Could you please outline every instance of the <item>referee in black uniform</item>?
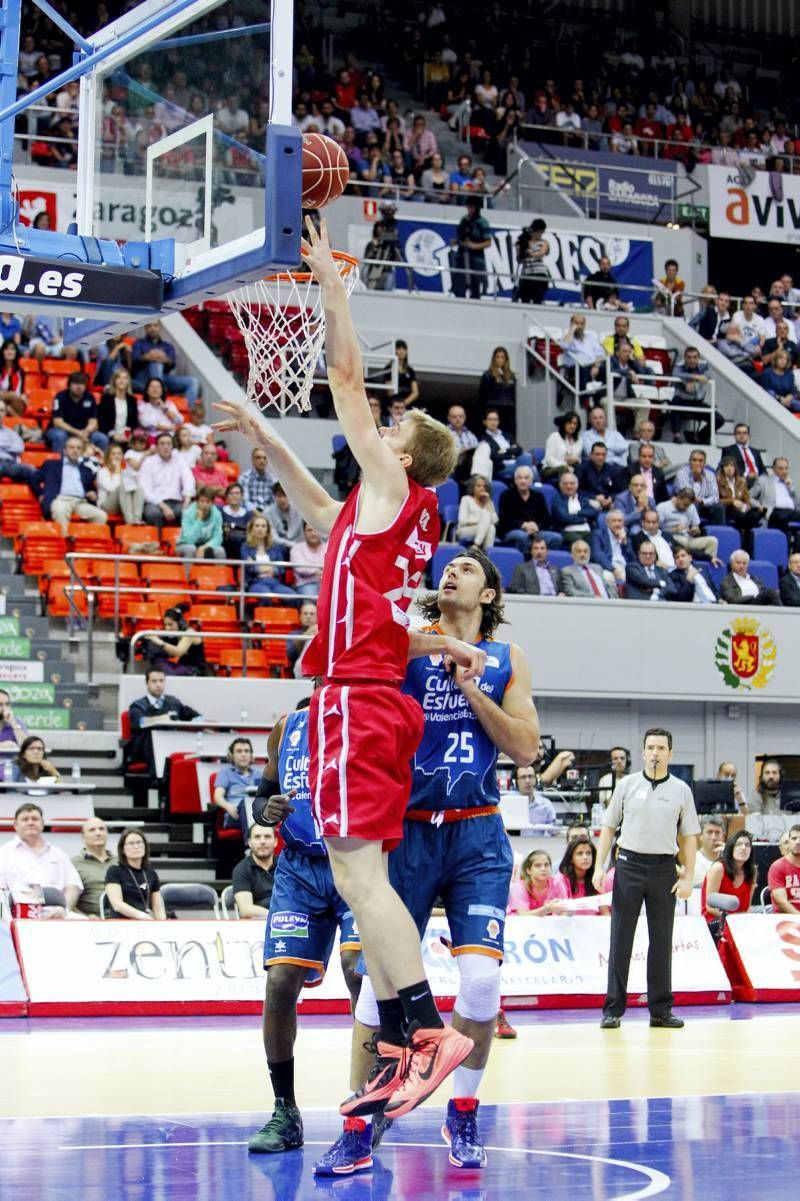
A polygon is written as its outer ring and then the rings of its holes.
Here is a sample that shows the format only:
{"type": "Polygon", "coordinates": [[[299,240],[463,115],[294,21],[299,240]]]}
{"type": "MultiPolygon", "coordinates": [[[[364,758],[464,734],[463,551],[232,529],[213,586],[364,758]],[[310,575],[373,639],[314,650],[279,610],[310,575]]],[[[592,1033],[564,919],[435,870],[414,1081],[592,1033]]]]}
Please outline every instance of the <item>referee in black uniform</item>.
{"type": "Polygon", "coordinates": [[[597,892],[603,892],[606,865],[615,832],[619,828],[619,851],[614,875],[607,991],[601,1024],[604,1029],[618,1028],[626,1008],[628,975],[636,926],[644,901],[648,926],[647,993],[651,1027],[680,1028],[685,1024],[672,1014],[671,968],[675,897],[686,900],[692,893],[695,858],[700,827],[690,786],[668,772],[672,753],[672,734],[664,728],[650,728],[643,738],[644,770],[624,777],[617,785],[604,816],[593,880],[597,892]],[[676,873],[676,839],[678,859],[684,868],[681,878],[676,873]]]}

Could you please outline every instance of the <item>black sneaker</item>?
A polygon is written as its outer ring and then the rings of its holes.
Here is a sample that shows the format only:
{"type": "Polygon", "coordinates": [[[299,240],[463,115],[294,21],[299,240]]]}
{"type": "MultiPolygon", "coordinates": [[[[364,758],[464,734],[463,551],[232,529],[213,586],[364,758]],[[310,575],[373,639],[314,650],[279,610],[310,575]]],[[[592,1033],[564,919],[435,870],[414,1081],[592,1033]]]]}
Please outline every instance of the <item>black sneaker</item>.
{"type": "Polygon", "coordinates": [[[664,1016],[650,1016],[650,1028],[658,1028],[679,1029],[684,1027],[684,1021],[672,1014],[664,1016]]]}
{"type": "Polygon", "coordinates": [[[384,1136],[393,1125],[393,1119],[389,1118],[388,1119],[382,1111],[374,1115],[372,1123],[372,1146],[373,1150],[378,1148],[384,1136]]]}
{"type": "Polygon", "coordinates": [[[296,1105],[287,1105],[279,1098],[275,1103],[275,1109],[271,1118],[264,1126],[251,1137],[248,1143],[249,1153],[270,1154],[278,1153],[302,1147],[304,1139],[302,1117],[296,1105]]]}
{"type": "Polygon", "coordinates": [[[620,1027],[621,1023],[621,1018],[611,1015],[605,1015],[602,1019],[600,1025],[602,1029],[616,1029],[620,1027]]]}

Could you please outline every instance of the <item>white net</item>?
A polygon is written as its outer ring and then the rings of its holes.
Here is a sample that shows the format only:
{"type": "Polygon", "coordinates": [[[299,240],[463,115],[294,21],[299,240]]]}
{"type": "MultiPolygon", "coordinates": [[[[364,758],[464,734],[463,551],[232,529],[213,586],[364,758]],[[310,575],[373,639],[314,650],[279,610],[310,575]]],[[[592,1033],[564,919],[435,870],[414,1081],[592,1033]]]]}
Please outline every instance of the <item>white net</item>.
{"type": "MultiPolygon", "coordinates": [[[[249,362],[246,389],[248,399],[260,409],[272,408],[284,415],[294,406],[304,412],[310,408],[310,396],[317,367],[323,351],[325,335],[325,320],[320,287],[310,272],[282,273],[252,282],[227,298],[243,336],[249,362]]],[[[348,297],[358,279],[358,265],[355,259],[340,252],[333,251],[348,297]]]]}

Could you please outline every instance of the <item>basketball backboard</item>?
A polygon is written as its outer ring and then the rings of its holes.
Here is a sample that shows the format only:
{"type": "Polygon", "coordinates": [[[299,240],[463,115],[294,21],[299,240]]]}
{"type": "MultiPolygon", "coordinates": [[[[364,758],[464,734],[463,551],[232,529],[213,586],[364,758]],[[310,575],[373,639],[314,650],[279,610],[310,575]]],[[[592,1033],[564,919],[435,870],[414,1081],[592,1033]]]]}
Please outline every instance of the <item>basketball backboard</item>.
{"type": "MultiPolygon", "coordinates": [[[[211,296],[225,294],[273,269],[292,267],[298,262],[301,227],[301,137],[291,122],[293,4],[291,0],[146,0],[87,38],[76,35],[76,63],[61,74],[62,83],[80,79],[79,103],[76,228],[58,233],[78,236],[84,246],[102,248],[115,216],[125,211],[133,240],[123,252],[127,267],[154,268],[163,275],[163,312],[175,311],[211,296]]],[[[134,325],[109,308],[109,321],[80,321],[70,329],[70,342],[95,341],[107,329],[134,325]]],[[[46,254],[32,235],[28,245],[35,256],[46,254]]],[[[82,299],[75,304],[76,315],[84,316],[82,299]]]]}

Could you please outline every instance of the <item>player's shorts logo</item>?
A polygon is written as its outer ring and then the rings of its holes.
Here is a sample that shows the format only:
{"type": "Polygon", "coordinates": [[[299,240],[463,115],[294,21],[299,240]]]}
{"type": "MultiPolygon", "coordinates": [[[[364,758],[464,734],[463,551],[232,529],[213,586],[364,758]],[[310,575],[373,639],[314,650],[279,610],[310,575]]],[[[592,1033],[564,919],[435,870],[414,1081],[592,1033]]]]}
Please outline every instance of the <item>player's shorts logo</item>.
{"type": "Polygon", "coordinates": [[[309,933],[309,918],[307,914],[290,911],[279,911],[272,914],[270,920],[270,937],[287,937],[308,939],[309,933]]]}
{"type": "Polygon", "coordinates": [[[287,948],[287,944],[283,940],[279,940],[275,943],[274,950],[276,954],[285,953],[287,948]]]}
{"type": "Polygon", "coordinates": [[[487,933],[491,939],[495,939],[498,937],[500,930],[500,925],[498,921],[492,918],[487,924],[487,933]]]}

